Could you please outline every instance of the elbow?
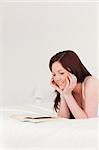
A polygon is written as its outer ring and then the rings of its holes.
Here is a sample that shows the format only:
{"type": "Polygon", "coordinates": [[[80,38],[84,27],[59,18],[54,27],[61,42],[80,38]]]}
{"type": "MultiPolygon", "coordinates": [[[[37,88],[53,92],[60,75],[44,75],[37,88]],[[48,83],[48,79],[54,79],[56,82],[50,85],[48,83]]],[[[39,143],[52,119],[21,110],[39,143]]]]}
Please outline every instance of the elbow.
{"type": "Polygon", "coordinates": [[[70,119],[70,115],[68,114],[57,114],[57,117],[60,118],[70,119]]]}
{"type": "Polygon", "coordinates": [[[84,119],[85,117],[85,119],[96,118],[97,116],[97,114],[95,113],[85,113],[84,119]]]}

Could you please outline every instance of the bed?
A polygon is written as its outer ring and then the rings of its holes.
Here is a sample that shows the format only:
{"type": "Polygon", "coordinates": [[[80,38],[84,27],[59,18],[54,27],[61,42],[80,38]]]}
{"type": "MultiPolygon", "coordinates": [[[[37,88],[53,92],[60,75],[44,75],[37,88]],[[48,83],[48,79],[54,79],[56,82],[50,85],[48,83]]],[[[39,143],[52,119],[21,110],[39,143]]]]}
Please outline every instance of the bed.
{"type": "Polygon", "coordinates": [[[30,106],[29,105],[15,106],[11,106],[1,107],[0,110],[0,150],[15,149],[26,149],[28,150],[30,148],[34,150],[35,149],[40,149],[40,150],[45,148],[46,150],[49,149],[53,150],[57,149],[62,149],[66,150],[66,148],[71,149],[79,149],[90,150],[94,150],[98,149],[98,126],[99,120],[98,118],[88,119],[63,119],[65,118],[56,119],[52,121],[48,121],[41,123],[22,122],[16,119],[11,118],[11,115],[16,114],[22,115],[23,114],[32,115],[30,114],[56,115],[46,107],[42,107],[36,104],[34,104],[30,106]]]}

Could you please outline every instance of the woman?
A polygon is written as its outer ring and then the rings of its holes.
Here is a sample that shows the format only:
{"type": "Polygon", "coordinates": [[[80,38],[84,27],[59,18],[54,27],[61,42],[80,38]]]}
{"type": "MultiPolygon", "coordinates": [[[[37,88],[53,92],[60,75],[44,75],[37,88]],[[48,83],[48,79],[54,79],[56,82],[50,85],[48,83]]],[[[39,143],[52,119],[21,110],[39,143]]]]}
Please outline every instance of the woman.
{"type": "Polygon", "coordinates": [[[49,65],[50,71],[51,69],[52,75],[51,84],[57,93],[57,95],[55,99],[54,107],[56,112],[58,113],[58,117],[61,117],[73,119],[73,118],[78,119],[88,118],[97,117],[98,109],[98,102],[99,98],[98,89],[98,82],[96,78],[92,76],[84,66],[79,58],[76,53],[70,50],[66,50],[68,51],[63,51],[56,54],[51,58],[49,65]]]}

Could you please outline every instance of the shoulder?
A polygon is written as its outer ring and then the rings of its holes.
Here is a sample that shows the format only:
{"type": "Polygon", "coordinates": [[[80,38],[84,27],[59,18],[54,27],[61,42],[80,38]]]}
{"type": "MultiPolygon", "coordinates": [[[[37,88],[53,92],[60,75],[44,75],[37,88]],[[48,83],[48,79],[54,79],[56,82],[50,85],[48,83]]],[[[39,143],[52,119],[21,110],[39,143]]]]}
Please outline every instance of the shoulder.
{"type": "Polygon", "coordinates": [[[96,80],[96,78],[92,76],[89,76],[85,78],[84,83],[84,110],[86,113],[89,119],[91,117],[96,117],[97,116],[98,108],[99,99],[98,95],[99,97],[98,92],[98,84],[99,82],[97,78],[96,80]]]}
{"type": "Polygon", "coordinates": [[[92,76],[87,76],[84,81],[85,87],[87,86],[98,85],[99,83],[98,79],[96,77],[92,76]]]}
{"type": "Polygon", "coordinates": [[[96,77],[92,76],[89,76],[85,78],[84,83],[84,87],[85,91],[84,89],[85,96],[87,96],[89,92],[90,96],[92,94],[96,94],[98,89],[99,89],[99,81],[96,77]]]}

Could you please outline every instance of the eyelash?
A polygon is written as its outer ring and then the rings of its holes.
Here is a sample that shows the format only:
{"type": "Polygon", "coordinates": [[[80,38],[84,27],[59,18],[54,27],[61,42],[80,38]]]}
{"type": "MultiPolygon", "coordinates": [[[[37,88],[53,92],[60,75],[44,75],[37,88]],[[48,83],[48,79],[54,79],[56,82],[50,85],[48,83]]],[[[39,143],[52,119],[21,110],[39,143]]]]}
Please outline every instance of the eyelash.
{"type": "MultiPolygon", "coordinates": [[[[58,73],[62,75],[65,73],[58,73]]],[[[53,74],[53,78],[55,75],[56,74],[53,74]]]]}
{"type": "Polygon", "coordinates": [[[65,73],[60,73],[62,75],[65,73]]]}

